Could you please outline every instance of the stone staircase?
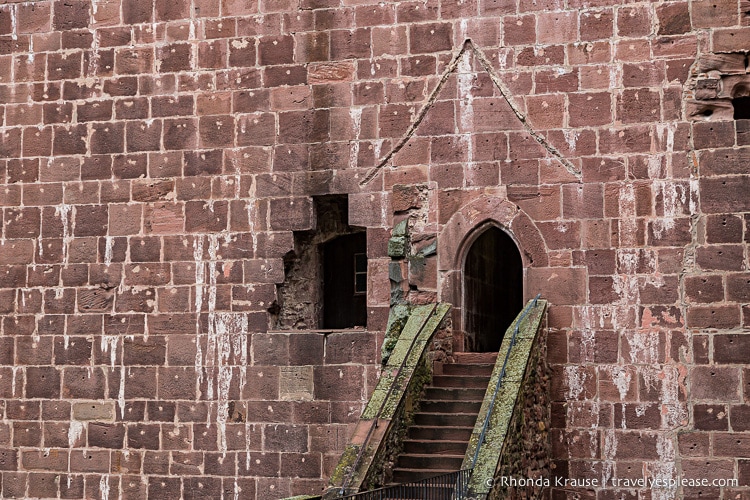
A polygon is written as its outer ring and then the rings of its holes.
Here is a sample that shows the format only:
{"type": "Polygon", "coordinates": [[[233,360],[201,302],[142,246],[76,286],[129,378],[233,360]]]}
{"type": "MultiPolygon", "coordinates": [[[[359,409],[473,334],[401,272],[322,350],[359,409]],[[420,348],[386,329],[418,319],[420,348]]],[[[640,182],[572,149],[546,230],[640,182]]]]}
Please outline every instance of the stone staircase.
{"type": "Polygon", "coordinates": [[[454,353],[455,362],[443,365],[443,374],[433,376],[432,384],[425,389],[425,395],[420,404],[420,411],[415,414],[414,424],[408,429],[407,437],[404,441],[404,448],[393,471],[392,481],[396,484],[412,482],[442,474],[454,472],[460,469],[491,375],[497,353],[454,353]]]}

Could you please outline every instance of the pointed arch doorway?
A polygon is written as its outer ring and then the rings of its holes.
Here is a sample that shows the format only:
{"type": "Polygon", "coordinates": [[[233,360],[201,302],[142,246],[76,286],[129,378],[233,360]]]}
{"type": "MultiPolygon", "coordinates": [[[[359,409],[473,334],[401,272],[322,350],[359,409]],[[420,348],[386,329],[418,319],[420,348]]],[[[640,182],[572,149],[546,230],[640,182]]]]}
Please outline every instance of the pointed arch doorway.
{"type": "Polygon", "coordinates": [[[487,227],[478,229],[479,234],[471,244],[466,254],[463,269],[463,291],[464,331],[469,349],[476,352],[498,352],[505,332],[523,307],[523,261],[515,241],[505,232],[493,224],[487,227]]]}

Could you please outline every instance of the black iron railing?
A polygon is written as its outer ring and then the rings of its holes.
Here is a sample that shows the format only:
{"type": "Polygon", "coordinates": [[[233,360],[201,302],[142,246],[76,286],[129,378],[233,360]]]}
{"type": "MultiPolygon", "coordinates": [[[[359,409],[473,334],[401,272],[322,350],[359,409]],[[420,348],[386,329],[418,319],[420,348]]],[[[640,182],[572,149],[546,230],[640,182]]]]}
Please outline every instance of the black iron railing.
{"type": "Polygon", "coordinates": [[[436,500],[463,500],[472,470],[466,469],[425,479],[420,481],[395,485],[354,494],[339,498],[344,499],[366,500],[405,499],[436,500]]]}

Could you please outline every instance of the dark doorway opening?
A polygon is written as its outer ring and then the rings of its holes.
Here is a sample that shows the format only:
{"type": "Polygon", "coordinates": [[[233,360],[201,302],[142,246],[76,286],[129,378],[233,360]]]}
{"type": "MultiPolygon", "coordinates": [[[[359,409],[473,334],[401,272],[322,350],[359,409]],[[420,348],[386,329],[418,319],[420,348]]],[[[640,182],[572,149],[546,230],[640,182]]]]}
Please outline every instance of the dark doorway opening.
{"type": "Polygon", "coordinates": [[[367,318],[366,309],[367,275],[366,240],[366,234],[361,232],[337,237],[327,242],[322,245],[323,275],[323,327],[327,329],[349,328],[357,326],[365,326],[367,318]]]}
{"type": "Polygon", "coordinates": [[[732,99],[732,103],[734,112],[733,119],[750,119],[750,96],[746,96],[742,97],[737,97],[732,99]]]}
{"type": "Polygon", "coordinates": [[[513,239],[501,229],[493,226],[483,232],[472,244],[467,254],[464,267],[464,302],[465,320],[464,329],[470,343],[471,350],[479,352],[495,352],[499,350],[505,332],[523,307],[523,265],[520,253],[513,239]]]}

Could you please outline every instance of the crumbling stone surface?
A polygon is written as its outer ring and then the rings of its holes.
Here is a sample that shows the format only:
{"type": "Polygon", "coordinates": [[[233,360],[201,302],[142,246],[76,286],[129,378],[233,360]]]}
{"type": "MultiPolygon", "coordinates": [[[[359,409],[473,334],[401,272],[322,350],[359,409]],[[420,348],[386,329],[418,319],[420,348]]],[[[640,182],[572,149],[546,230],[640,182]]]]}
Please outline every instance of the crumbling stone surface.
{"type": "Polygon", "coordinates": [[[596,477],[598,487],[553,489],[553,495],[623,496],[610,479],[624,478],[633,462],[651,479],[739,477],[739,486],[626,489],[653,499],[747,497],[750,392],[743,336],[750,330],[748,287],[750,217],[749,120],[734,118],[734,99],[747,97],[749,32],[746,0],[512,2],[432,0],[426,2],[210,0],[46,0],[0,4],[0,409],[0,492],[3,497],[82,498],[177,498],[199,490],[210,497],[275,498],[321,491],[380,370],[379,355],[397,275],[400,301],[409,304],[452,302],[450,325],[440,336],[441,352],[463,348],[462,258],[476,227],[493,222],[512,234],[523,256],[527,299],[539,293],[549,301],[548,359],[551,367],[553,464],[572,478],[596,477]],[[314,334],[318,316],[314,262],[303,250],[325,234],[314,199],[329,195],[346,196],[349,225],[367,233],[367,331],[314,334]],[[392,228],[405,219],[410,232],[403,259],[394,261],[387,250],[392,228]],[[82,404],[114,409],[107,417],[79,418],[82,404]],[[297,387],[290,373],[307,374],[297,387]]]}

